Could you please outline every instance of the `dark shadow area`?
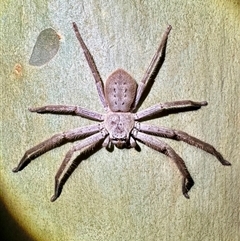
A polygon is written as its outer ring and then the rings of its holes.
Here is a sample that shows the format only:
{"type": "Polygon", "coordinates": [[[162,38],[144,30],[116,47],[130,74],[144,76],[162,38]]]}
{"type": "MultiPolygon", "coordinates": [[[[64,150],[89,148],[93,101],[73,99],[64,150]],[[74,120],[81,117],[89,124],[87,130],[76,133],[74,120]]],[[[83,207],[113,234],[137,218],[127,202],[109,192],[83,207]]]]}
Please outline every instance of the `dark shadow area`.
{"type": "Polygon", "coordinates": [[[0,200],[0,237],[1,241],[34,241],[34,239],[27,234],[18,224],[11,215],[8,211],[4,204],[0,200]]]}

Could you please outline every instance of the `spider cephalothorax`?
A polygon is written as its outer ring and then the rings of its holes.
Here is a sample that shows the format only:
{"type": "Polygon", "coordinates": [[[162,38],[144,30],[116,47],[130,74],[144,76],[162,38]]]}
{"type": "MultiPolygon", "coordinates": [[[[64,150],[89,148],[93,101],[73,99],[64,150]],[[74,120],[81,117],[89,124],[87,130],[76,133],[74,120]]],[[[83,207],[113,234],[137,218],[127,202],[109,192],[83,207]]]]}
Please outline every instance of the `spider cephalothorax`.
{"type": "Polygon", "coordinates": [[[131,138],[130,134],[134,127],[134,116],[130,113],[121,113],[109,112],[105,117],[105,122],[104,120],[105,128],[109,134],[109,141],[117,147],[122,148],[130,146],[130,138],[131,138]]]}
{"type": "MultiPolygon", "coordinates": [[[[68,151],[55,177],[55,193],[50,201],[55,201],[61,193],[62,188],[74,168],[76,164],[72,154],[78,151],[81,153],[88,150],[92,150],[99,144],[104,147],[108,147],[113,145],[119,148],[137,148],[137,141],[139,141],[155,150],[164,154],[172,159],[176,164],[183,177],[182,186],[183,195],[187,198],[189,198],[188,192],[194,184],[194,182],[183,160],[169,145],[162,141],[153,137],[156,136],[182,141],[199,148],[213,155],[220,161],[222,165],[230,165],[214,147],[184,132],[164,127],[159,127],[142,123],[145,119],[151,119],[168,114],[183,111],[196,110],[207,105],[207,101],[197,102],[186,100],[157,104],[144,110],[136,112],[141,102],[149,91],[164,61],[168,35],[169,35],[171,28],[170,24],[166,29],[159,47],[152,60],[142,80],[138,86],[136,82],[125,70],[118,69],[110,75],[105,84],[105,88],[94,61],[79,32],[76,24],[73,22],[73,27],[94,77],[99,96],[106,113],[102,114],[78,106],[58,105],[51,105],[28,109],[32,112],[68,115],[73,115],[97,121],[98,123],[83,127],[76,128],[53,136],[30,149],[26,152],[17,167],[13,169],[14,173],[20,171],[32,160],[49,151],[66,143],[80,140],[68,151]]],[[[78,163],[84,158],[79,157],[78,163]]]]}

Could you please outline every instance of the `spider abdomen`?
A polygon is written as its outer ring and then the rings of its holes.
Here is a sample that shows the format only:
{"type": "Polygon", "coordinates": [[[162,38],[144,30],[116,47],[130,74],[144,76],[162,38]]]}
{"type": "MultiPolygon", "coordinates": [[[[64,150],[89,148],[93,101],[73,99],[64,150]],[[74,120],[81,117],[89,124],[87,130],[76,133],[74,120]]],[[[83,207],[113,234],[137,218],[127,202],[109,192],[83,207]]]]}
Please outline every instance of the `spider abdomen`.
{"type": "Polygon", "coordinates": [[[135,80],[125,71],[122,69],[118,69],[112,73],[108,78],[105,85],[105,96],[109,107],[111,111],[116,112],[129,112],[135,99],[137,84],[135,80]]]}

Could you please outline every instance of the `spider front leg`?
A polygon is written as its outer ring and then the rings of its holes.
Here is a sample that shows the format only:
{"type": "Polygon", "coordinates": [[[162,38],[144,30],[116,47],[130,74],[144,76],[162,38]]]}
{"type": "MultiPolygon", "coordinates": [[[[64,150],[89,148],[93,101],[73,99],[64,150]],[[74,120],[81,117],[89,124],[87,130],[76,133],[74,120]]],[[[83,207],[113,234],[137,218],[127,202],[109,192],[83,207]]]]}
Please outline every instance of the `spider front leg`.
{"type": "Polygon", "coordinates": [[[69,130],[65,132],[57,134],[46,140],[33,147],[27,151],[26,152],[19,163],[17,167],[13,169],[13,172],[17,172],[22,170],[23,169],[33,160],[47,152],[57,147],[59,147],[69,142],[72,142],[80,139],[86,136],[88,136],[98,132],[102,129],[102,125],[100,124],[96,124],[88,126],[74,129],[70,130],[69,130]]]}
{"type": "Polygon", "coordinates": [[[189,198],[189,197],[188,193],[194,184],[194,182],[183,160],[170,146],[165,143],[146,134],[140,132],[135,129],[132,133],[134,137],[135,138],[151,148],[157,151],[162,153],[167,156],[171,158],[177,166],[183,177],[182,182],[182,191],[183,195],[187,198],[189,198]]]}
{"type": "Polygon", "coordinates": [[[103,129],[102,131],[91,136],[85,139],[72,147],[67,153],[60,167],[57,172],[56,176],[55,177],[55,189],[54,194],[51,199],[52,203],[54,201],[60,196],[63,186],[77,166],[83,159],[79,160],[77,158],[73,159],[73,154],[78,151],[82,151],[84,148],[84,152],[92,151],[95,146],[100,142],[104,140],[108,133],[103,129]]]}
{"type": "Polygon", "coordinates": [[[143,77],[143,78],[139,84],[133,108],[133,110],[136,110],[139,105],[144,93],[148,88],[149,86],[149,92],[157,75],[164,61],[165,57],[167,42],[168,36],[172,28],[171,25],[168,25],[167,28],[164,33],[162,39],[158,48],[154,56],[153,57],[149,66],[143,77]]]}
{"type": "Polygon", "coordinates": [[[176,140],[185,142],[191,145],[201,149],[213,155],[220,161],[222,165],[225,165],[230,166],[231,164],[223,158],[223,157],[213,146],[194,137],[182,131],[170,129],[171,128],[152,126],[154,125],[149,125],[142,123],[137,123],[137,129],[142,132],[153,135],[162,137],[176,140]]]}
{"type": "Polygon", "coordinates": [[[75,32],[77,38],[82,48],[86,59],[93,75],[97,89],[100,100],[101,101],[103,106],[105,109],[106,110],[108,109],[108,105],[105,98],[103,86],[103,82],[96,65],[94,60],[91,54],[81,36],[76,23],[74,21],[73,23],[73,28],[75,32]]]}
{"type": "Polygon", "coordinates": [[[79,106],[63,105],[48,105],[46,106],[30,108],[29,107],[29,111],[34,112],[41,114],[52,114],[69,115],[78,116],[92,120],[99,121],[103,121],[103,115],[97,112],[83,108],[79,106]]]}
{"type": "Polygon", "coordinates": [[[194,110],[201,108],[202,106],[206,106],[208,104],[206,101],[198,102],[193,101],[189,100],[183,100],[179,101],[169,102],[157,104],[146,109],[138,112],[135,115],[135,120],[140,120],[153,117],[165,111],[175,111],[179,112],[183,111],[194,110]]]}

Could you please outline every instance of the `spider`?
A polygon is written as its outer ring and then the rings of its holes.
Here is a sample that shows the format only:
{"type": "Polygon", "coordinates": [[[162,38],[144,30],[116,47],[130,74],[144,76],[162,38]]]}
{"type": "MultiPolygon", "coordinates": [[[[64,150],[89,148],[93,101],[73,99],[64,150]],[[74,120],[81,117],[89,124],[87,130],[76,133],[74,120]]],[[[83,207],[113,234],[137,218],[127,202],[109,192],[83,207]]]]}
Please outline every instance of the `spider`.
{"type": "Polygon", "coordinates": [[[92,56],[82,38],[77,26],[73,21],[73,28],[83,51],[94,78],[100,100],[106,112],[107,113],[103,114],[78,106],[66,105],[50,105],[34,108],[28,108],[31,112],[78,116],[99,122],[94,124],[69,130],[55,135],[26,151],[17,167],[13,169],[13,173],[21,170],[33,160],[45,153],[57,147],[59,147],[69,142],[81,141],[77,142],[67,153],[55,177],[55,192],[50,201],[54,201],[60,196],[63,186],[73,171],[76,167],[76,162],[80,163],[84,158],[81,154],[91,151],[98,146],[105,147],[109,150],[115,146],[120,149],[127,148],[134,148],[139,151],[138,141],[167,156],[174,162],[182,175],[182,192],[185,197],[189,198],[188,192],[194,184],[194,182],[183,160],[169,145],[162,141],[153,137],[156,136],[185,142],[191,145],[201,149],[213,155],[220,161],[222,165],[231,165],[213,146],[194,137],[182,131],[142,123],[142,121],[164,116],[180,112],[196,110],[207,105],[207,101],[196,102],[189,100],[184,100],[172,102],[159,103],[148,108],[137,112],[137,110],[150,91],[154,81],[164,61],[168,36],[171,30],[171,25],[167,26],[159,46],[144,76],[139,85],[136,82],[127,72],[122,69],[115,70],[108,78],[104,86],[102,80],[92,56]],[[80,155],[74,159],[73,154],[80,151],[80,155]]]}

